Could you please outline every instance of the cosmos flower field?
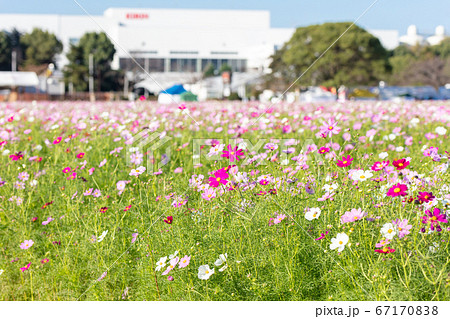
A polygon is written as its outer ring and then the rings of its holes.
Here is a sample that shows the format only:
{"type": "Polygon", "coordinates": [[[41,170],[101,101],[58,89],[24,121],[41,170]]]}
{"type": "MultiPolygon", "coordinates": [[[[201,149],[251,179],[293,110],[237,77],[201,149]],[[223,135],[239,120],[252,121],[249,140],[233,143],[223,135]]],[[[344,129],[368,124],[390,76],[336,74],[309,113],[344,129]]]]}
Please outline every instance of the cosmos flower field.
{"type": "Polygon", "coordinates": [[[376,102],[362,101],[334,103],[264,105],[257,102],[198,102],[179,105],[160,105],[154,102],[21,102],[0,104],[0,300],[450,300],[450,181],[448,168],[450,117],[450,101],[376,102]]]}

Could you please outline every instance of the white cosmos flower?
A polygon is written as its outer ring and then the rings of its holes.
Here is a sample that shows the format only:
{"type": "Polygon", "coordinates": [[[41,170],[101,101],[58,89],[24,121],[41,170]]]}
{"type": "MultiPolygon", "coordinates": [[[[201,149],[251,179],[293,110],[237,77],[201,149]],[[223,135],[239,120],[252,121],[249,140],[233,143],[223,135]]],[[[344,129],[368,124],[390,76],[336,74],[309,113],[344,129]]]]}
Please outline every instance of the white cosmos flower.
{"type": "Polygon", "coordinates": [[[169,259],[171,260],[175,258],[179,252],[180,251],[176,251],[171,255],[169,255],[169,259]]]}
{"type": "Polygon", "coordinates": [[[347,234],[343,233],[338,233],[336,236],[336,238],[332,238],[331,240],[330,249],[333,250],[337,248],[338,250],[338,252],[342,252],[349,240],[349,238],[347,234]]]}
{"type": "Polygon", "coordinates": [[[404,149],[404,147],[400,146],[398,146],[398,148],[397,146],[395,150],[398,152],[402,152],[404,149]]]}
{"type": "Polygon", "coordinates": [[[442,135],[441,136],[446,134],[447,130],[446,128],[440,126],[436,128],[435,131],[438,135],[442,135]]]}
{"type": "Polygon", "coordinates": [[[0,275],[2,275],[4,271],[3,269],[0,269],[0,275]]]}
{"type": "Polygon", "coordinates": [[[396,135],[394,134],[390,134],[388,137],[390,141],[393,141],[396,137],[396,135]]]}
{"type": "Polygon", "coordinates": [[[319,208],[310,208],[305,214],[305,218],[310,221],[314,219],[320,218],[319,217],[321,213],[321,209],[319,208]]]}
{"type": "Polygon", "coordinates": [[[102,233],[98,238],[97,242],[100,242],[104,239],[108,232],[108,230],[104,231],[102,233]]]}
{"type": "Polygon", "coordinates": [[[356,181],[364,181],[372,177],[373,175],[370,170],[365,171],[361,170],[358,170],[352,174],[351,178],[356,181]]]}
{"type": "Polygon", "coordinates": [[[201,265],[198,270],[198,278],[202,280],[207,280],[213,273],[214,275],[214,268],[212,269],[209,268],[209,265],[201,265]]]}
{"type": "Polygon", "coordinates": [[[226,262],[227,254],[226,252],[225,254],[223,254],[219,255],[219,259],[216,260],[214,264],[214,265],[219,266],[220,266],[224,263],[226,262]]]}
{"type": "Polygon", "coordinates": [[[327,192],[332,192],[338,188],[338,185],[335,183],[331,185],[326,184],[321,188],[327,192]]]}
{"type": "Polygon", "coordinates": [[[158,266],[154,269],[157,271],[160,271],[164,266],[165,268],[167,257],[166,255],[165,257],[161,257],[159,261],[155,264],[158,266]]]}
{"type": "Polygon", "coordinates": [[[222,272],[227,269],[228,265],[226,264],[221,268],[220,267],[219,272],[222,272]]]}
{"type": "Polygon", "coordinates": [[[381,234],[387,239],[391,240],[396,234],[396,229],[392,223],[387,223],[385,224],[384,224],[380,231],[381,234]]]}
{"type": "Polygon", "coordinates": [[[383,152],[379,154],[379,158],[382,159],[384,159],[388,157],[389,155],[387,152],[383,152]]]}

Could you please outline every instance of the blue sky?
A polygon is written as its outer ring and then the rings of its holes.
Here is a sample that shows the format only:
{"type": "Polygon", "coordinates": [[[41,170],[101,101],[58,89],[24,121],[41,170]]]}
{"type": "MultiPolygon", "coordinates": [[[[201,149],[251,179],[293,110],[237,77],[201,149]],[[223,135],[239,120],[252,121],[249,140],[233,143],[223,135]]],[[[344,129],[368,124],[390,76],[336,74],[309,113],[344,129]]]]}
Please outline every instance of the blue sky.
{"type": "MultiPolygon", "coordinates": [[[[271,11],[272,27],[294,27],[333,21],[353,21],[375,0],[239,0],[206,0],[154,0],[150,1],[128,0],[77,0],[90,14],[99,15],[108,7],[162,8],[190,8],[213,9],[261,9],[271,11]]],[[[379,0],[377,4],[357,23],[365,28],[380,29],[397,29],[402,34],[406,33],[407,26],[411,24],[417,24],[420,33],[434,33],[434,27],[442,23],[446,28],[446,32],[450,34],[450,0],[379,0]]],[[[0,0],[0,13],[42,13],[65,14],[83,14],[80,8],[71,0],[0,0]]]]}

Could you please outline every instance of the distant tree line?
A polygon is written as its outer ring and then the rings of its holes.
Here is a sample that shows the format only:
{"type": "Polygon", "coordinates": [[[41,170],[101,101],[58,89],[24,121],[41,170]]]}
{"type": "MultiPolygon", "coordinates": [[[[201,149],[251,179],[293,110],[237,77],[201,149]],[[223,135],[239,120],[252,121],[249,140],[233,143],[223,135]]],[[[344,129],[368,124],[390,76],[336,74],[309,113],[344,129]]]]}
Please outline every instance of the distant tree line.
{"type": "Polygon", "coordinates": [[[385,49],[377,38],[362,28],[355,25],[350,28],[351,22],[329,23],[298,28],[288,42],[272,56],[272,61],[270,67],[273,71],[267,77],[266,85],[275,90],[284,91],[297,79],[298,79],[293,87],[316,85],[333,86],[337,87],[341,85],[352,86],[369,86],[376,85],[382,80],[391,85],[431,85],[437,87],[450,82],[450,39],[446,39],[440,45],[410,47],[402,45],[391,51],[385,49]],[[346,33],[325,53],[328,47],[348,29],[346,33]]]}
{"type": "MultiPolygon", "coordinates": [[[[89,55],[92,54],[93,58],[93,75],[95,82],[95,91],[115,91],[121,89],[123,75],[122,71],[116,71],[111,69],[111,65],[115,52],[114,46],[104,32],[98,33],[93,32],[84,34],[77,44],[71,44],[66,56],[69,62],[63,70],[65,82],[67,86],[71,83],[75,91],[87,91],[89,80],[89,55]]],[[[24,71],[33,71],[39,74],[43,74],[47,69],[50,63],[55,64],[57,56],[63,51],[63,46],[60,40],[53,33],[36,28],[30,33],[22,33],[15,29],[11,31],[0,31],[0,71],[12,71],[12,57],[14,52],[16,58],[17,70],[24,71]]]]}

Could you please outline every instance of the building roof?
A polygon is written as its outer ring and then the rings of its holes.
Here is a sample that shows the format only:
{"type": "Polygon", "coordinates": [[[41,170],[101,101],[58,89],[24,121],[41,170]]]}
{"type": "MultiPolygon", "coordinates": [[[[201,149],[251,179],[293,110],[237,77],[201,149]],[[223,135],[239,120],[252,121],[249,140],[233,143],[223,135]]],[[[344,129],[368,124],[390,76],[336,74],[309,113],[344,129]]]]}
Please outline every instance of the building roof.
{"type": "Polygon", "coordinates": [[[18,72],[4,71],[0,71],[0,87],[18,87],[35,86],[39,85],[39,80],[35,72],[18,72]]]}

